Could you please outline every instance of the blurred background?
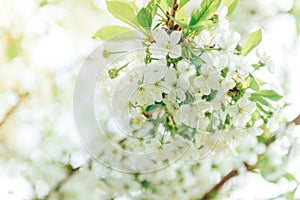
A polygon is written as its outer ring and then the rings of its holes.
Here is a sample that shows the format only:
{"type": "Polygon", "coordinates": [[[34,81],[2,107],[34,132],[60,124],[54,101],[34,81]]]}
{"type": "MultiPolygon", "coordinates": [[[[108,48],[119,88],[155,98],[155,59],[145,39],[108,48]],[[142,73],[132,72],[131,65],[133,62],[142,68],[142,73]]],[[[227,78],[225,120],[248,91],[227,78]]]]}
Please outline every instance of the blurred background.
{"type": "MultiPolygon", "coordinates": [[[[100,27],[110,24],[121,24],[106,11],[105,0],[0,0],[0,199],[32,199],[45,196],[54,184],[61,180],[70,171],[66,170],[70,165],[74,169],[88,160],[88,155],[81,144],[77,134],[73,118],[72,105],[73,91],[77,75],[85,59],[101,42],[90,38],[100,27]]],[[[262,76],[282,87],[288,106],[285,114],[287,119],[292,120],[300,114],[300,0],[241,0],[232,18],[231,23],[232,28],[240,32],[243,38],[258,27],[263,28],[263,41],[259,47],[263,51],[267,51],[275,61],[275,74],[262,76]]],[[[76,199],[83,199],[95,197],[103,191],[96,189],[94,177],[85,172],[76,177],[65,187],[70,190],[70,197],[76,193],[76,199]],[[85,185],[79,184],[84,177],[85,185]]],[[[247,177],[242,187],[234,195],[238,196],[245,191],[249,194],[259,190],[254,186],[260,178],[247,177]]],[[[187,6],[187,11],[191,12],[199,4],[199,0],[193,0],[187,6]]],[[[289,167],[295,171],[300,171],[300,164],[296,161],[289,167]]],[[[145,5],[147,1],[137,0],[139,6],[145,5]]],[[[271,189],[277,188],[271,185],[271,189]]],[[[295,132],[300,130],[296,127],[295,132]]]]}

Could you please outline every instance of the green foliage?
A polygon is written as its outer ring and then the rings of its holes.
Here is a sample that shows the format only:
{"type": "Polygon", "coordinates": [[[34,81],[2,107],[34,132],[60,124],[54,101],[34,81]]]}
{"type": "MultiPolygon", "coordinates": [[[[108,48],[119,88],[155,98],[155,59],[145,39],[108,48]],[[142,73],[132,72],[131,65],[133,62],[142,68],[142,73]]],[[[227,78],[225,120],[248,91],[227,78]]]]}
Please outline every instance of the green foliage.
{"type": "Polygon", "coordinates": [[[161,102],[157,102],[153,105],[150,105],[146,107],[145,112],[149,112],[153,111],[158,108],[162,106],[162,103],[161,102]]]}
{"type": "Polygon", "coordinates": [[[269,107],[271,107],[271,104],[263,97],[256,94],[252,94],[250,98],[250,100],[257,102],[255,103],[260,103],[262,105],[269,107]]]}
{"type": "Polygon", "coordinates": [[[257,64],[252,64],[253,68],[256,70],[258,70],[262,67],[266,66],[266,64],[261,62],[260,60],[257,64]]]}
{"type": "Polygon", "coordinates": [[[273,90],[262,90],[259,92],[255,94],[260,95],[261,95],[261,96],[271,100],[273,101],[277,101],[283,98],[283,96],[278,94],[278,93],[273,90]]]}
{"type": "Polygon", "coordinates": [[[297,180],[293,174],[289,173],[286,173],[282,176],[285,178],[290,181],[294,181],[297,182],[297,180]]]}
{"type": "Polygon", "coordinates": [[[205,95],[201,98],[208,100],[206,101],[211,102],[216,96],[218,91],[216,90],[212,90],[210,94],[209,95],[205,95]]]}
{"type": "Polygon", "coordinates": [[[106,26],[99,29],[93,36],[94,40],[96,38],[98,38],[102,40],[121,41],[124,41],[138,38],[136,34],[133,31],[126,27],[115,25],[111,25],[113,26],[106,26]]]}
{"type": "Polygon", "coordinates": [[[222,3],[228,7],[228,11],[227,16],[230,17],[236,8],[238,4],[239,0],[223,0],[222,3]]]}
{"type": "Polygon", "coordinates": [[[297,34],[300,34],[300,1],[294,1],[294,5],[292,9],[289,12],[289,14],[293,15],[295,18],[296,22],[296,26],[297,34]]]}
{"type": "Polygon", "coordinates": [[[48,0],[42,0],[41,2],[40,0],[39,6],[42,7],[47,5],[48,4],[48,0]]]}
{"type": "Polygon", "coordinates": [[[254,93],[251,94],[250,100],[256,103],[257,107],[267,115],[267,116],[271,114],[272,112],[267,111],[263,106],[265,106],[271,109],[274,109],[272,105],[268,100],[277,101],[281,99],[283,97],[274,91],[272,90],[261,90],[261,91],[254,93]]]}
{"type": "Polygon", "coordinates": [[[251,74],[249,74],[250,84],[249,88],[253,89],[254,91],[258,92],[260,89],[259,83],[256,81],[255,77],[251,74]]]}
{"type": "MultiPolygon", "coordinates": [[[[142,8],[138,11],[137,15],[137,19],[140,26],[147,31],[149,31],[151,29],[153,21],[158,9],[157,4],[154,3],[154,1],[150,1],[147,6],[142,8]]],[[[159,3],[160,3],[160,0],[156,2],[159,3]]]]}
{"type": "Polygon", "coordinates": [[[180,9],[186,5],[190,0],[180,0],[179,3],[179,9],[180,9]]]}
{"type": "Polygon", "coordinates": [[[217,10],[221,2],[221,0],[203,0],[201,3],[200,9],[197,9],[192,12],[191,19],[189,23],[190,26],[193,26],[199,24],[199,22],[206,20],[207,20],[212,17],[212,16],[217,10]]]}
{"type": "Polygon", "coordinates": [[[151,11],[147,8],[143,8],[138,12],[137,17],[138,23],[144,28],[151,28],[153,19],[152,20],[152,15],[151,11]]]}
{"type": "Polygon", "coordinates": [[[109,0],[111,1],[106,0],[106,3],[108,11],[116,18],[126,23],[135,28],[139,28],[139,24],[137,18],[137,11],[134,5],[125,1],[117,0],[109,0]]]}
{"type": "Polygon", "coordinates": [[[241,51],[241,55],[245,56],[249,53],[261,42],[262,38],[262,33],[261,29],[258,30],[250,34],[246,40],[246,41],[241,51]]]}
{"type": "Polygon", "coordinates": [[[18,56],[22,51],[21,42],[21,38],[16,39],[12,38],[11,37],[8,41],[8,43],[6,49],[6,54],[9,60],[11,60],[18,56]]]}

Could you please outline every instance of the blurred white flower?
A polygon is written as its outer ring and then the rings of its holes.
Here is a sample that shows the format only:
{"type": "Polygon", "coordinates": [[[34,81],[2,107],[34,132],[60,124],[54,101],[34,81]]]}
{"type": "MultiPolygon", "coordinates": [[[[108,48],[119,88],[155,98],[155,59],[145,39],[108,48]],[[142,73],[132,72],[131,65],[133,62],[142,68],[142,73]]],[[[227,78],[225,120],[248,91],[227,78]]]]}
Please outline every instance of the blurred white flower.
{"type": "Polygon", "coordinates": [[[257,49],[256,52],[257,57],[259,58],[261,62],[265,64],[269,72],[274,73],[275,69],[275,65],[273,60],[272,59],[270,55],[269,55],[265,52],[263,53],[259,51],[261,50],[257,49]]]}
{"type": "Polygon", "coordinates": [[[255,165],[258,159],[258,155],[264,153],[266,149],[266,146],[263,144],[258,142],[256,138],[256,136],[250,135],[246,135],[246,136],[239,138],[241,139],[240,142],[238,154],[239,158],[242,162],[245,162],[250,165],[255,165]]]}
{"type": "Polygon", "coordinates": [[[217,11],[218,17],[218,26],[221,30],[225,30],[229,28],[229,23],[226,17],[227,17],[228,9],[228,7],[224,6],[220,6],[222,7],[219,7],[217,11]]]}

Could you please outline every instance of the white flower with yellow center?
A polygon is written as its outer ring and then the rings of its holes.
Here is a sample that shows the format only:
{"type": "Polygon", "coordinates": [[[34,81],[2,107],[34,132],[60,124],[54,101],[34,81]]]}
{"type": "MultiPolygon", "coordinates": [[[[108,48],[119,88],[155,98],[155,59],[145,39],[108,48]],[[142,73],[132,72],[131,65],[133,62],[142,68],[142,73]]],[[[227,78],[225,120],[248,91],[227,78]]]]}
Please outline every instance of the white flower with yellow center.
{"type": "Polygon", "coordinates": [[[172,58],[176,58],[180,57],[182,53],[182,49],[180,45],[178,43],[180,42],[181,38],[181,32],[177,31],[173,31],[170,35],[164,30],[162,29],[158,29],[153,32],[153,37],[155,41],[155,43],[151,44],[150,48],[150,52],[155,55],[157,52],[159,56],[165,56],[169,55],[172,58]]]}
{"type": "Polygon", "coordinates": [[[228,113],[232,118],[232,124],[237,127],[245,127],[247,123],[251,120],[251,115],[256,109],[256,104],[253,102],[249,101],[249,97],[250,96],[246,95],[245,96],[238,100],[238,102],[234,105],[228,108],[228,113]]]}
{"type": "Polygon", "coordinates": [[[206,65],[203,65],[201,68],[201,75],[196,77],[194,80],[194,82],[195,86],[199,88],[201,93],[205,95],[209,95],[211,93],[211,89],[215,89],[214,90],[218,89],[220,84],[219,81],[219,71],[213,68],[206,65]]]}

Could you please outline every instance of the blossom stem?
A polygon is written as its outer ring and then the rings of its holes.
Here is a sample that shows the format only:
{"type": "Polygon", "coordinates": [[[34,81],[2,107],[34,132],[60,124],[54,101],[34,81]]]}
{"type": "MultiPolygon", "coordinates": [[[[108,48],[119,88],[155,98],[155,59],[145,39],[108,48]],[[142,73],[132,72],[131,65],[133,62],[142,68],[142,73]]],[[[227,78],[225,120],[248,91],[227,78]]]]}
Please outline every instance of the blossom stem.
{"type": "Polygon", "coordinates": [[[178,10],[178,5],[177,0],[172,0],[172,6],[171,17],[168,23],[168,32],[172,32],[170,31],[174,30],[174,21],[176,14],[177,8],[178,10]]]}

